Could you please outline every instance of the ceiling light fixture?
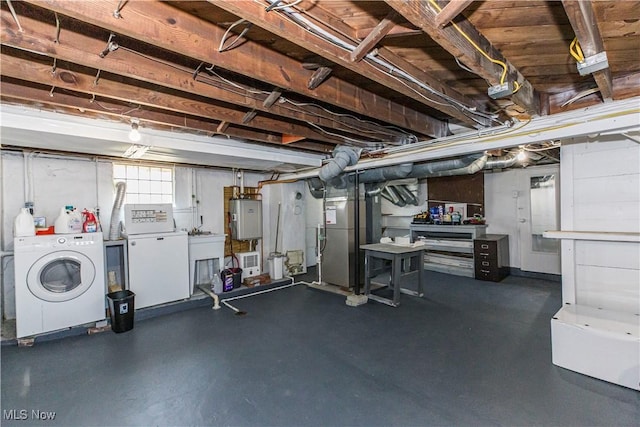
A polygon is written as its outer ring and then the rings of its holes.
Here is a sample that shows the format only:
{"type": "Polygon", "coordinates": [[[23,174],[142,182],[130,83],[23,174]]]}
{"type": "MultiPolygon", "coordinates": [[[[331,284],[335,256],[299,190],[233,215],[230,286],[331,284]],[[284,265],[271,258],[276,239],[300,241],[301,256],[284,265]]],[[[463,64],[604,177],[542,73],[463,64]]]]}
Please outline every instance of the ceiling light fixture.
{"type": "Polygon", "coordinates": [[[128,136],[131,141],[134,142],[139,142],[141,139],[141,135],[138,129],[139,127],[139,122],[136,120],[131,122],[131,129],[128,136]]]}
{"type": "Polygon", "coordinates": [[[527,159],[527,154],[523,147],[517,155],[517,160],[521,163],[525,162],[527,159]]]}
{"type": "Polygon", "coordinates": [[[122,157],[134,159],[138,159],[142,157],[149,149],[150,147],[148,146],[132,144],[122,155],[122,157]]]}

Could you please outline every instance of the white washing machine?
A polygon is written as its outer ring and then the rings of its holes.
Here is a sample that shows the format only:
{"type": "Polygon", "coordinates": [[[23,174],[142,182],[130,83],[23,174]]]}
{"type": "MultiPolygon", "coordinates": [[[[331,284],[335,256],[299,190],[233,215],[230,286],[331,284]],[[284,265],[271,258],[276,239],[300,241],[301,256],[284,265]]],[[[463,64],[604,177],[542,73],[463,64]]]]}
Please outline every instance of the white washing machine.
{"type": "Polygon", "coordinates": [[[97,321],[105,318],[105,293],[103,245],[102,232],[92,233],[19,237],[14,239],[16,314],[17,337],[20,338],[97,321]]]}

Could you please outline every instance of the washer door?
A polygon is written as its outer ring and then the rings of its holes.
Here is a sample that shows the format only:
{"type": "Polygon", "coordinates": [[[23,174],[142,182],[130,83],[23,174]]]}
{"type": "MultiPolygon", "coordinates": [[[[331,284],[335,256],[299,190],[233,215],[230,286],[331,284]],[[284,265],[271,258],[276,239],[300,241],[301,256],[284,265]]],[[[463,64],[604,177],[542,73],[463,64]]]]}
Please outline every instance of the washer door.
{"type": "Polygon", "coordinates": [[[94,264],[88,257],[80,253],[72,251],[58,251],[39,258],[31,267],[27,276],[27,284],[30,291],[39,299],[52,302],[62,302],[71,300],[81,295],[90,288],[95,279],[96,271],[94,264]]]}

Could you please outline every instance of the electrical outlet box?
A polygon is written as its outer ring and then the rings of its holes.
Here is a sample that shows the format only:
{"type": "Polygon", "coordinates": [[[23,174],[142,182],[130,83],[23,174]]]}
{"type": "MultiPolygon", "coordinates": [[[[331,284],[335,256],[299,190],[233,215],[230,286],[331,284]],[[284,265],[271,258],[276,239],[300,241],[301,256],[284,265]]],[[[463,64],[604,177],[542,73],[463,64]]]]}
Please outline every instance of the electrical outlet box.
{"type": "Polygon", "coordinates": [[[505,82],[505,83],[497,85],[492,86],[488,88],[488,96],[494,99],[504,98],[505,97],[513,94],[514,88],[513,82],[505,82]]]}
{"type": "Polygon", "coordinates": [[[582,61],[577,63],[577,70],[581,76],[587,75],[607,68],[609,67],[607,56],[605,51],[599,53],[586,58],[582,61]]]}

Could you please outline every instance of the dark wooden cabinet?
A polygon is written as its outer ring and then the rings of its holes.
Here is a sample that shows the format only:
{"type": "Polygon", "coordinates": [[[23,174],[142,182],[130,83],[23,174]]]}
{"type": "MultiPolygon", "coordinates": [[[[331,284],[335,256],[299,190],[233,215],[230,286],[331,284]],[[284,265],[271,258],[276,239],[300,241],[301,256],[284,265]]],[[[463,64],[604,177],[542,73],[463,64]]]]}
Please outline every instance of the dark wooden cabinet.
{"type": "Polygon", "coordinates": [[[474,253],[475,279],[498,282],[505,278],[509,273],[509,248],[508,235],[488,234],[480,238],[474,239],[474,253]]]}

